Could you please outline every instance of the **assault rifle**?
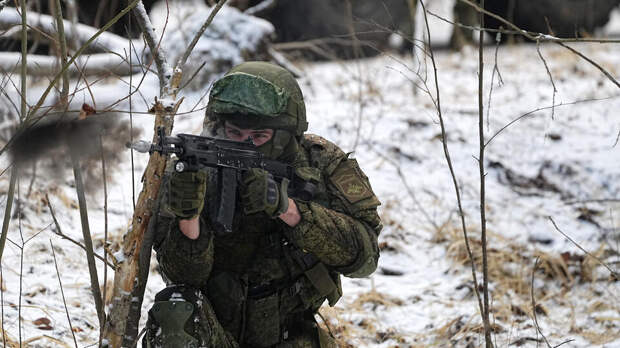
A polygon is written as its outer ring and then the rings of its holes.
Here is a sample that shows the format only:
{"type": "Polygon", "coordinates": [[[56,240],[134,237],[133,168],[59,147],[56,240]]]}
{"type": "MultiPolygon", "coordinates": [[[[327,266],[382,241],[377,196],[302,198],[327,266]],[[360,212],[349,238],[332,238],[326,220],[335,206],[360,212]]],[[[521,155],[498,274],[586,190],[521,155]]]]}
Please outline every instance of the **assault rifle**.
{"type": "Polygon", "coordinates": [[[207,168],[217,168],[217,186],[216,209],[210,213],[217,232],[232,233],[232,223],[234,215],[238,184],[243,172],[253,168],[261,168],[272,174],[277,183],[285,179],[289,179],[288,196],[305,200],[309,200],[313,197],[317,187],[315,182],[304,180],[295,174],[294,168],[286,163],[266,158],[249,139],[243,142],[186,134],[178,134],[174,136],[166,136],[163,127],[157,129],[158,137],[157,144],[141,140],[127,145],[137,151],[150,154],[157,152],[165,156],[173,155],[177,158],[174,167],[175,171],[180,172],[205,170],[207,168]]]}

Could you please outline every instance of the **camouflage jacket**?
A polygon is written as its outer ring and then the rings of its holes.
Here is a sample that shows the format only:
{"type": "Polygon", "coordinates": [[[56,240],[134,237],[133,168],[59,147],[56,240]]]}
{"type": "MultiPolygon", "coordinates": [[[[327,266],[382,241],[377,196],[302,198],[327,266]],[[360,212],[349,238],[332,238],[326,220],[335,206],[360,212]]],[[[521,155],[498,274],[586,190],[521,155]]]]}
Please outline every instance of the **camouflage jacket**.
{"type": "MultiPolygon", "coordinates": [[[[162,207],[158,215],[155,249],[166,282],[187,284],[204,290],[214,309],[221,324],[239,340],[249,342],[260,341],[270,326],[264,319],[276,317],[272,326],[284,325],[293,314],[314,313],[327,298],[332,306],[341,295],[339,274],[351,277],[365,277],[375,271],[379,255],[377,239],[382,227],[376,208],[380,203],[372,191],[369,181],[356,162],[332,143],[318,136],[308,134],[303,137],[292,165],[303,178],[318,181],[318,191],[310,202],[294,199],[301,215],[300,223],[292,228],[279,219],[271,219],[262,214],[245,215],[238,202],[233,223],[233,233],[216,235],[210,223],[209,212],[214,203],[207,198],[216,196],[209,178],[204,210],[200,217],[200,234],[197,240],[189,240],[179,230],[177,220],[162,207]],[[274,296],[273,305],[265,304],[274,296]]],[[[266,343],[258,346],[270,346],[266,343]]]]}

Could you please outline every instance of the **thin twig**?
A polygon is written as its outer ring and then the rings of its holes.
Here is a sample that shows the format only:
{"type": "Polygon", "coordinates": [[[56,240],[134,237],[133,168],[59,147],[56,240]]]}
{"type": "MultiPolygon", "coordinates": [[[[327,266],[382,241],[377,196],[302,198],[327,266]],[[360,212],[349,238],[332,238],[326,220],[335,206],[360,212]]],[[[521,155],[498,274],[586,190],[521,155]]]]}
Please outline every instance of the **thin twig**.
{"type": "Polygon", "coordinates": [[[551,117],[552,121],[554,119],[555,105],[555,98],[557,93],[557,89],[552,75],[546,60],[545,60],[540,49],[540,43],[539,39],[536,43],[537,52],[539,56],[545,67],[548,76],[550,80],[553,87],[552,104],[551,113],[551,117]]]}
{"type": "MultiPolygon", "coordinates": [[[[21,241],[20,254],[20,262],[19,285],[18,315],[19,347],[22,347],[22,304],[23,282],[23,272],[24,256],[24,252],[25,244],[23,235],[21,214],[22,216],[21,207],[22,205],[20,201],[20,184],[18,179],[17,185],[17,189],[18,205],[17,203],[18,227],[21,241]]],[[[21,9],[24,10],[24,8],[21,9]]]]}
{"type": "Polygon", "coordinates": [[[64,64],[61,70],[55,77],[52,82],[44,92],[38,101],[35,105],[30,111],[29,116],[37,112],[43,103],[49,93],[55,84],[60,78],[64,73],[73,63],[90,45],[99,36],[106,31],[128,12],[132,9],[139,3],[141,3],[141,0],[133,0],[129,5],[122,10],[105,25],[79,48],[76,52],[66,64],[64,64]]]}
{"type": "Polygon", "coordinates": [[[78,347],[77,341],[75,335],[69,313],[65,297],[62,283],[60,275],[56,257],[55,253],[54,246],[51,239],[50,238],[50,243],[54,261],[55,266],[61,292],[61,294],[66,314],[69,325],[70,331],[72,335],[74,342],[76,348],[78,347]]]}
{"type": "Polygon", "coordinates": [[[26,244],[43,232],[53,224],[51,223],[48,224],[48,225],[42,228],[34,234],[27,239],[24,244],[26,244]]]}
{"type": "Polygon", "coordinates": [[[548,216],[548,218],[552,223],[555,229],[566,238],[586,254],[591,257],[603,266],[608,269],[608,270],[614,278],[619,279],[618,273],[613,270],[604,262],[594,255],[587,251],[576,242],[570,237],[562,231],[560,229],[555,222],[551,216],[548,216]]]}
{"type": "Polygon", "coordinates": [[[565,344],[575,341],[575,339],[569,339],[567,340],[566,340],[563,342],[553,347],[553,348],[557,348],[565,344]]]}
{"type": "Polygon", "coordinates": [[[29,198],[31,194],[34,183],[36,178],[36,174],[37,168],[38,159],[34,159],[32,165],[32,176],[29,185],[28,190],[26,196],[26,198],[29,198]]]}
{"type": "Polygon", "coordinates": [[[495,138],[512,125],[517,122],[526,117],[531,116],[537,112],[557,107],[567,106],[591,102],[606,100],[618,98],[620,96],[610,96],[612,97],[598,98],[594,98],[582,100],[579,100],[567,103],[561,103],[557,105],[548,106],[535,109],[522,114],[503,126],[490,137],[486,142],[485,147],[487,147],[495,138]]]}
{"type": "MultiPolygon", "coordinates": [[[[478,104],[479,118],[478,122],[479,140],[479,155],[478,159],[480,186],[480,216],[483,277],[483,291],[484,309],[483,316],[484,332],[486,348],[493,348],[489,316],[490,309],[489,304],[488,283],[489,279],[488,270],[488,264],[486,220],[486,182],[485,165],[484,161],[485,151],[484,126],[484,103],[483,96],[484,62],[483,58],[484,50],[484,32],[480,30],[479,34],[478,91],[478,104]]],[[[484,27],[484,14],[480,13],[479,19],[481,27],[484,27]]],[[[481,7],[484,8],[485,0],[481,0],[481,7]]]]}
{"type": "Polygon", "coordinates": [[[428,42],[428,50],[434,71],[434,78],[436,90],[436,94],[437,110],[442,137],[442,142],[445,158],[450,171],[455,191],[460,219],[464,236],[465,245],[471,265],[472,275],[474,283],[473,289],[477,299],[481,316],[484,311],[484,307],[482,301],[478,288],[478,283],[477,279],[475,261],[469,241],[465,219],[465,214],[462,205],[460,194],[460,190],[449,152],[445,126],[442,113],[439,89],[437,68],[432,47],[430,28],[426,11],[426,7],[423,0],[420,1],[423,11],[428,42]]]}
{"type": "Polygon", "coordinates": [[[142,336],[146,333],[147,328],[146,326],[142,328],[142,329],[138,335],[137,339],[134,342],[132,346],[132,348],[136,348],[139,341],[142,336]]]}
{"type": "Polygon", "coordinates": [[[534,292],[534,280],[535,272],[537,268],[539,260],[539,257],[537,257],[534,264],[531,275],[531,285],[530,290],[532,310],[532,313],[535,325],[537,331],[542,337],[548,348],[552,348],[546,337],[543,333],[538,323],[536,311],[537,311],[536,306],[536,304],[534,292]]]}
{"type": "Polygon", "coordinates": [[[484,9],[484,6],[481,6],[469,0],[457,0],[463,2],[477,10],[479,13],[487,15],[496,19],[517,31],[520,34],[533,41],[548,41],[556,43],[576,54],[598,69],[611,81],[617,86],[620,87],[620,83],[604,68],[589,58],[569,46],[563,44],[566,42],[595,42],[606,43],[612,41],[599,39],[587,41],[588,40],[580,40],[572,39],[568,40],[540,33],[532,33],[524,30],[500,16],[484,9]]]}
{"type": "Polygon", "coordinates": [[[200,39],[205,31],[209,26],[213,20],[215,16],[223,6],[227,0],[219,0],[217,4],[211,11],[208,17],[194,37],[181,58],[176,64],[175,69],[182,69],[190,55],[197,43],[200,39]]]}
{"type": "MultiPolygon", "coordinates": [[[[62,10],[60,0],[55,0],[55,13],[58,36],[59,45],[60,49],[59,56],[60,62],[60,66],[64,66],[67,61],[67,50],[66,39],[64,29],[64,23],[62,15],[62,10]]],[[[62,89],[60,95],[60,104],[61,108],[66,108],[68,104],[69,80],[68,71],[66,68],[62,76],[62,89]]]]}
{"type": "Polygon", "coordinates": [[[494,57],[494,65],[491,78],[489,95],[487,103],[487,113],[486,117],[487,123],[487,131],[490,127],[490,116],[489,118],[490,113],[492,96],[496,71],[499,79],[498,85],[499,83],[500,87],[503,83],[502,77],[498,67],[498,54],[499,46],[501,42],[501,33],[497,33],[495,40],[496,40],[496,45],[494,57]]]}
{"type": "Polygon", "coordinates": [[[75,181],[76,191],[78,198],[78,202],[83,236],[86,253],[91,285],[91,289],[97,311],[100,327],[104,327],[105,316],[95,261],[94,252],[88,219],[87,208],[84,191],[84,186],[81,169],[77,153],[75,152],[79,149],[72,148],[70,151],[75,181]]]}
{"type": "MultiPolygon", "coordinates": [[[[133,74],[130,74],[129,79],[129,100],[128,98],[129,106],[130,130],[130,142],[133,143],[133,134],[134,130],[133,125],[133,107],[132,102],[133,74]]],[[[130,147],[131,170],[132,190],[132,205],[134,211],[135,209],[135,173],[134,156],[134,152],[133,147],[130,147]]],[[[132,48],[133,46],[131,41],[129,41],[129,63],[131,68],[133,63],[133,59],[132,48]]],[[[131,16],[128,16],[128,28],[131,28],[131,16]]],[[[103,162],[103,150],[102,152],[102,164],[103,162]]],[[[105,183],[105,177],[104,179],[104,185],[105,183]]],[[[146,76],[146,73],[143,75],[146,76]]],[[[105,294],[104,299],[105,301],[105,294]]]]}
{"type": "Polygon", "coordinates": [[[6,334],[4,326],[5,317],[4,316],[4,289],[3,285],[4,281],[3,274],[3,268],[0,261],[0,303],[1,319],[0,326],[1,324],[2,335],[3,347],[7,347],[6,342],[6,334]]]}
{"type": "Polygon", "coordinates": [[[595,203],[615,203],[620,202],[620,199],[614,199],[610,198],[608,199],[593,199],[579,200],[567,201],[563,203],[570,205],[575,204],[595,203]]]}
{"type": "MultiPolygon", "coordinates": [[[[46,199],[47,205],[50,210],[56,230],[53,232],[60,237],[71,242],[85,251],[86,251],[86,247],[82,244],[68,236],[63,233],[60,226],[50,202],[49,196],[46,193],[46,199]]],[[[105,262],[106,265],[114,270],[116,269],[116,267],[101,256],[95,253],[94,252],[94,256],[100,260],[100,261],[105,262]]]]}
{"type": "MultiPolygon", "coordinates": [[[[42,118],[38,118],[33,122],[29,122],[29,120],[42,106],[45,100],[62,75],[85,50],[103,33],[134,7],[135,7],[140,0],[133,0],[128,6],[121,11],[82,45],[63,67],[59,73],[52,80],[35,105],[29,111],[25,118],[22,116],[26,114],[24,105],[22,108],[22,114],[21,119],[26,119],[21,128],[22,129],[27,128],[33,125],[42,118]]],[[[0,150],[0,156],[12,145],[12,142],[17,138],[14,135],[0,150]]],[[[22,98],[25,106],[25,94],[22,91],[22,98]]],[[[23,39],[22,42],[27,42],[27,39],[23,39]]],[[[25,64],[25,59],[22,59],[22,63],[25,64]]],[[[15,135],[19,135],[18,131],[15,135]]]]}
{"type": "Polygon", "coordinates": [[[21,3],[21,17],[22,21],[21,32],[21,85],[21,95],[22,101],[21,106],[20,121],[24,121],[27,116],[26,102],[27,88],[27,56],[28,52],[27,47],[28,42],[27,35],[27,13],[26,0],[21,3]]]}
{"type": "Polygon", "coordinates": [[[2,233],[0,237],[0,260],[2,260],[3,251],[4,249],[8,233],[8,228],[10,223],[12,208],[14,194],[15,190],[16,180],[18,176],[18,166],[14,165],[11,172],[11,176],[6,201],[5,210],[2,228],[2,233]]]}
{"type": "MultiPolygon", "coordinates": [[[[108,201],[107,184],[105,160],[102,135],[100,133],[99,139],[101,151],[102,173],[103,180],[104,202],[104,255],[104,260],[107,261],[107,253],[108,231],[108,201]]],[[[103,291],[102,298],[105,304],[106,297],[107,291],[107,276],[108,276],[106,264],[104,262],[104,274],[103,291]]],[[[101,347],[104,330],[100,330],[99,341],[99,347],[101,347]]]]}
{"type": "Polygon", "coordinates": [[[147,14],[142,1],[139,2],[133,12],[137,20],[137,22],[143,34],[143,38],[146,42],[150,50],[155,63],[160,84],[160,95],[164,93],[164,89],[168,84],[172,75],[173,71],[166,58],[166,52],[161,46],[161,40],[164,34],[158,39],[155,33],[154,27],[147,14]]]}
{"type": "MultiPolygon", "coordinates": [[[[477,11],[491,17],[508,26],[514,29],[514,32],[502,31],[504,33],[510,33],[522,35],[533,41],[537,41],[537,36],[542,36],[542,41],[559,42],[579,42],[612,43],[620,43],[620,39],[592,38],[562,38],[544,34],[525,30],[520,28],[512,22],[496,14],[485,9],[476,3],[470,0],[456,0],[463,2],[477,11]]],[[[480,30],[480,28],[473,27],[472,30],[480,30]]],[[[488,29],[482,28],[482,30],[490,31],[488,29]]],[[[493,30],[497,32],[499,30],[493,30]]]]}
{"type": "Polygon", "coordinates": [[[565,48],[569,50],[597,68],[600,71],[613,83],[617,86],[620,87],[620,82],[619,82],[613,77],[609,71],[605,69],[600,65],[591,59],[580,52],[569,46],[561,42],[556,42],[556,43],[565,48]]]}
{"type": "MultiPolygon", "coordinates": [[[[27,78],[26,74],[27,56],[27,30],[26,26],[27,22],[27,10],[25,2],[24,0],[21,4],[22,18],[22,43],[21,47],[22,51],[21,87],[21,102],[20,123],[23,123],[27,110],[26,98],[27,92],[27,78]]],[[[1,261],[8,233],[8,229],[10,221],[14,196],[16,180],[17,179],[19,170],[17,164],[15,164],[11,172],[11,176],[7,196],[5,210],[5,215],[3,221],[2,232],[0,236],[0,263],[1,261]]]]}
{"type": "Polygon", "coordinates": [[[203,61],[201,64],[190,77],[183,85],[179,87],[179,91],[183,89],[191,83],[192,81],[204,67],[206,65],[207,61],[203,61]]]}

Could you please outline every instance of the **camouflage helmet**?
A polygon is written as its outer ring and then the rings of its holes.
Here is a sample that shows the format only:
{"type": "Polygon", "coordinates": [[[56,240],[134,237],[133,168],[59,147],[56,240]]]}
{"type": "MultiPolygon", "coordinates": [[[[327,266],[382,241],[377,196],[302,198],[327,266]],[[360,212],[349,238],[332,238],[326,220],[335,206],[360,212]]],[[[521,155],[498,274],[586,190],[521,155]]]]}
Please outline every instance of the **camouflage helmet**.
{"type": "Polygon", "coordinates": [[[207,110],[207,116],[213,120],[227,121],[244,128],[250,128],[261,127],[286,130],[297,136],[301,136],[308,126],[302,92],[295,78],[288,70],[273,64],[265,62],[246,62],[234,67],[220,79],[215,82],[211,90],[207,110]]]}

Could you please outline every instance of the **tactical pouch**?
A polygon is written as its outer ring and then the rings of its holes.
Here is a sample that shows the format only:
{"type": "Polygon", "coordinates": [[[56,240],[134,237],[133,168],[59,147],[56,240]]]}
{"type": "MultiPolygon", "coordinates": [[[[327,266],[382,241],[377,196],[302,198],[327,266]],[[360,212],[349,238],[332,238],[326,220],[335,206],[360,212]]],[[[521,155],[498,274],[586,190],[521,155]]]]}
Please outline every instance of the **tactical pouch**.
{"type": "Polygon", "coordinates": [[[329,274],[329,272],[323,263],[319,262],[313,267],[305,271],[305,275],[310,281],[313,286],[317,291],[320,297],[326,297],[332,293],[337,291],[337,286],[334,282],[329,274]]]}
{"type": "Polygon", "coordinates": [[[278,343],[281,341],[281,334],[279,308],[279,294],[276,292],[268,296],[260,298],[249,298],[247,302],[246,319],[246,324],[244,341],[254,347],[269,347],[278,343]]]}
{"type": "Polygon", "coordinates": [[[191,303],[184,301],[161,301],[155,303],[151,310],[152,316],[160,325],[161,331],[156,337],[161,340],[161,347],[178,348],[189,348],[198,346],[198,341],[192,336],[185,332],[185,324],[190,318],[194,311],[194,307],[191,303]]]}
{"type": "Polygon", "coordinates": [[[321,303],[327,298],[330,306],[334,306],[342,294],[339,278],[337,280],[338,284],[333,280],[329,272],[324,264],[319,262],[312,267],[304,272],[305,277],[310,284],[308,287],[302,287],[300,293],[300,297],[306,308],[314,309],[320,307],[321,303]]]}
{"type": "Polygon", "coordinates": [[[226,272],[221,272],[211,277],[208,282],[207,287],[213,308],[221,325],[230,332],[240,336],[243,319],[243,307],[246,295],[245,284],[237,277],[230,273],[226,272]]]}
{"type": "Polygon", "coordinates": [[[199,314],[198,304],[202,299],[202,294],[196,289],[182,285],[173,285],[165,288],[156,295],[154,304],[148,313],[147,328],[146,336],[143,340],[143,347],[152,348],[158,348],[162,347],[169,348],[197,348],[200,344],[198,337],[203,341],[211,334],[195,324],[199,314]]]}

